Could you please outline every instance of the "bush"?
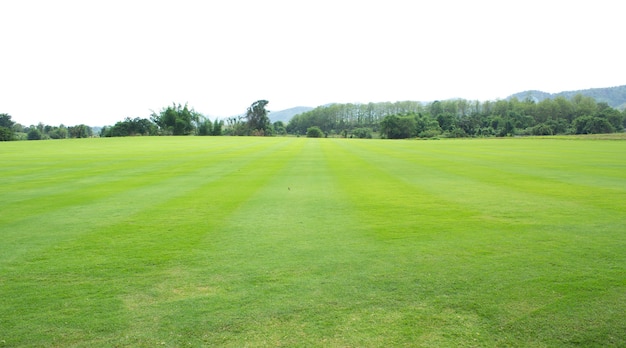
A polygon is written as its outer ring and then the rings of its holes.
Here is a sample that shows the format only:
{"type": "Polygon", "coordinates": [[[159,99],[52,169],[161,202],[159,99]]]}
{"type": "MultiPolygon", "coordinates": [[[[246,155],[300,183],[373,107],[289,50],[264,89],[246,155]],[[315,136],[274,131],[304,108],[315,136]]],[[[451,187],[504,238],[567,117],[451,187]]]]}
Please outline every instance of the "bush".
{"type": "Polygon", "coordinates": [[[391,139],[399,139],[410,138],[414,136],[417,129],[417,124],[416,120],[414,116],[388,115],[381,122],[380,127],[381,135],[386,138],[391,139]]]}
{"type": "Polygon", "coordinates": [[[362,128],[356,128],[353,130],[352,131],[352,135],[357,138],[366,139],[371,139],[372,137],[372,129],[370,128],[364,127],[362,128]]]}
{"type": "Polygon", "coordinates": [[[27,139],[30,140],[40,140],[42,139],[42,135],[40,131],[38,129],[34,128],[33,128],[28,132],[27,137],[27,139]]]}
{"type": "Polygon", "coordinates": [[[307,128],[307,137],[312,138],[320,138],[324,136],[323,132],[322,131],[319,127],[315,126],[307,128]]]}
{"type": "Polygon", "coordinates": [[[573,120],[572,126],[576,134],[590,134],[611,133],[615,132],[615,129],[609,121],[605,119],[597,117],[589,116],[581,116],[573,120]]]}
{"type": "Polygon", "coordinates": [[[553,135],[554,133],[552,127],[544,123],[532,127],[531,132],[532,135],[540,136],[553,135]]]}
{"type": "Polygon", "coordinates": [[[8,141],[13,140],[14,136],[14,134],[12,130],[10,128],[6,127],[0,127],[0,141],[8,141]]]}
{"type": "Polygon", "coordinates": [[[466,137],[468,136],[466,132],[463,129],[459,128],[455,128],[450,131],[445,132],[444,135],[445,137],[452,138],[461,138],[466,137]]]}
{"type": "Polygon", "coordinates": [[[421,138],[433,138],[438,136],[442,133],[438,130],[436,129],[428,129],[426,130],[425,130],[418,135],[421,138]]]}

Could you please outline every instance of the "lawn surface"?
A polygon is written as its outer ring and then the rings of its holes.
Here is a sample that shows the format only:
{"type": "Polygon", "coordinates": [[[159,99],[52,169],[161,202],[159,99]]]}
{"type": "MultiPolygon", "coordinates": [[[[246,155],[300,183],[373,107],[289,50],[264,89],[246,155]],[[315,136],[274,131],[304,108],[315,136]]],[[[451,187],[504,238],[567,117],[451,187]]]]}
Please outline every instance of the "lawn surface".
{"type": "Polygon", "coordinates": [[[189,346],[415,346],[484,347],[626,346],[626,141],[567,138],[487,139],[426,141],[228,137],[147,137],[0,143],[0,347],[189,346]]]}

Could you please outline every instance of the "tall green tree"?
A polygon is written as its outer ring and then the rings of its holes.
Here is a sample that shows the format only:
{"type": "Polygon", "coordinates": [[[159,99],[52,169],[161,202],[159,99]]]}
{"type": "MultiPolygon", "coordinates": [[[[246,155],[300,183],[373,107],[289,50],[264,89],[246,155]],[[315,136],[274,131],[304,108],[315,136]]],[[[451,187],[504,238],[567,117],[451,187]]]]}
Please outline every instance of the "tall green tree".
{"type": "Polygon", "coordinates": [[[162,134],[167,135],[188,135],[193,133],[196,127],[195,125],[200,119],[201,115],[192,108],[189,108],[187,104],[183,106],[173,103],[173,105],[162,109],[159,113],[153,112],[150,119],[156,124],[157,124],[162,134]]]}
{"type": "Polygon", "coordinates": [[[609,121],[605,119],[600,117],[588,116],[580,116],[573,120],[572,126],[576,134],[590,134],[609,133],[613,133],[615,129],[609,121]]]}
{"type": "Polygon", "coordinates": [[[113,127],[107,127],[103,128],[101,132],[101,136],[108,137],[121,137],[125,136],[146,135],[155,135],[157,132],[157,126],[151,121],[147,119],[143,118],[136,118],[132,119],[128,116],[125,120],[117,122],[113,127]]]}
{"type": "Polygon", "coordinates": [[[92,128],[84,124],[79,124],[81,125],[72,126],[67,128],[68,133],[70,138],[87,138],[92,136],[93,132],[92,128]]]}
{"type": "Polygon", "coordinates": [[[223,121],[216,118],[213,124],[212,131],[211,135],[216,136],[220,136],[222,135],[224,122],[223,121]]]}
{"type": "Polygon", "coordinates": [[[247,110],[245,116],[247,122],[247,126],[250,133],[248,134],[263,135],[271,135],[271,122],[268,116],[268,112],[265,107],[269,102],[266,100],[258,100],[251,105],[247,110]]]}
{"type": "Polygon", "coordinates": [[[11,119],[10,115],[5,113],[1,113],[3,114],[0,114],[0,141],[8,141],[13,140],[14,136],[14,133],[12,128],[14,124],[14,123],[11,119]]]}
{"type": "Polygon", "coordinates": [[[201,136],[205,136],[212,135],[213,131],[213,123],[210,119],[203,117],[202,116],[198,122],[197,133],[197,134],[201,136]]]}
{"type": "Polygon", "coordinates": [[[30,140],[40,140],[42,139],[42,135],[41,131],[37,128],[33,127],[32,126],[27,134],[27,139],[30,140]]]}
{"type": "Polygon", "coordinates": [[[240,115],[241,116],[236,116],[230,117],[226,119],[226,123],[224,131],[224,134],[229,135],[240,136],[247,135],[247,123],[244,122],[244,117],[240,115]]]}
{"type": "Polygon", "coordinates": [[[387,115],[381,123],[381,135],[389,139],[398,139],[409,138],[415,136],[416,128],[416,120],[414,116],[410,115],[406,116],[394,115],[387,115]]]}
{"type": "Polygon", "coordinates": [[[281,121],[277,121],[273,123],[273,125],[274,133],[278,135],[284,135],[287,133],[286,128],[283,122],[281,121]]]}

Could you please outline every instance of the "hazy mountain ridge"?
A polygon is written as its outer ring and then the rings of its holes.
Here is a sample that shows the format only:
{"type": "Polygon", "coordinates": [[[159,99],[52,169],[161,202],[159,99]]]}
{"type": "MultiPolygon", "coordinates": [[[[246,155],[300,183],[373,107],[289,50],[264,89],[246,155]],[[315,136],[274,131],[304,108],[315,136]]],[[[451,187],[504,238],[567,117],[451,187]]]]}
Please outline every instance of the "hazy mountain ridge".
{"type": "Polygon", "coordinates": [[[272,123],[279,121],[286,123],[294,116],[298,114],[315,109],[313,107],[299,106],[283,110],[277,111],[270,111],[268,115],[272,123]]]}
{"type": "Polygon", "coordinates": [[[565,91],[557,93],[549,93],[537,90],[529,90],[517,93],[510,96],[506,99],[516,98],[520,100],[523,100],[527,98],[531,98],[537,102],[547,99],[553,99],[557,97],[563,97],[567,99],[571,99],[578,94],[591,97],[600,102],[606,102],[610,107],[621,109],[626,109],[626,85],[619,86],[602,88],[594,88],[581,90],[565,91]]]}

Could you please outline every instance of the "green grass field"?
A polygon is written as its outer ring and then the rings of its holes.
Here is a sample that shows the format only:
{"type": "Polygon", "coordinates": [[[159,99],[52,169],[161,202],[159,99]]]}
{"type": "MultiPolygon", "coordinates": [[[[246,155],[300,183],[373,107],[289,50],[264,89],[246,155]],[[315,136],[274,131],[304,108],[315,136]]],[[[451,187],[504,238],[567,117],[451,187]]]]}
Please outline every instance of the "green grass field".
{"type": "Polygon", "coordinates": [[[626,347],[626,141],[571,138],[484,139],[425,141],[228,137],[147,137],[0,143],[0,347],[309,346],[341,347],[398,346],[435,347],[579,346],[584,347],[626,347]]]}

